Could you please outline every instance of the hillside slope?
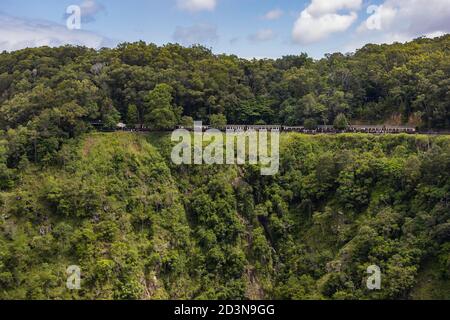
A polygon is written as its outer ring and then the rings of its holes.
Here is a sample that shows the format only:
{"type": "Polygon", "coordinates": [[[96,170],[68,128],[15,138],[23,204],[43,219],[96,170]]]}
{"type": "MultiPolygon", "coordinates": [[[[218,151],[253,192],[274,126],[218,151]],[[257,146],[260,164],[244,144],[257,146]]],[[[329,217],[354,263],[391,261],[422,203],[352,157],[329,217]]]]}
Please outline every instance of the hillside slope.
{"type": "Polygon", "coordinates": [[[15,186],[0,194],[0,299],[245,299],[271,298],[284,299],[376,299],[433,298],[450,299],[447,289],[450,277],[450,137],[345,135],[327,136],[282,135],[280,174],[272,177],[262,177],[256,166],[174,166],[169,159],[171,144],[167,135],[150,134],[113,133],[109,134],[91,134],[65,145],[56,157],[57,162],[40,167],[29,165],[22,170],[15,186]],[[77,264],[82,270],[81,291],[66,290],[66,267],[77,264]],[[382,289],[377,291],[366,290],[367,267],[377,264],[382,270],[382,289]],[[443,286],[438,290],[425,282],[431,258],[434,282],[443,286]]]}

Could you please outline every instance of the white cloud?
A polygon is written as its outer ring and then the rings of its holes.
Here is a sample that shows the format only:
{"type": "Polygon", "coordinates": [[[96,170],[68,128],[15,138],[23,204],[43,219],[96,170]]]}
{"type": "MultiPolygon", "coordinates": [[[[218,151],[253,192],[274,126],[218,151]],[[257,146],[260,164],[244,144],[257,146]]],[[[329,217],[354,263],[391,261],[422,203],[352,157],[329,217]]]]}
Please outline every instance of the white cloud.
{"type": "Polygon", "coordinates": [[[67,44],[76,45],[82,45],[94,48],[99,48],[111,44],[108,39],[94,33],[80,30],[69,30],[64,26],[52,22],[37,20],[27,20],[10,16],[4,14],[0,14],[0,44],[0,50],[12,51],[29,47],[48,46],[58,46],[67,44]]]}
{"type": "Polygon", "coordinates": [[[256,33],[249,36],[248,39],[251,41],[256,42],[260,42],[269,41],[275,38],[276,36],[275,32],[271,29],[263,29],[261,30],[260,30],[256,33]]]}
{"type": "Polygon", "coordinates": [[[372,5],[367,8],[367,13],[371,15],[366,21],[359,26],[358,30],[359,32],[364,31],[365,27],[369,30],[381,30],[383,24],[386,28],[386,26],[391,25],[394,20],[397,13],[397,8],[387,7],[383,5],[378,6],[376,5],[372,5]]]}
{"type": "Polygon", "coordinates": [[[440,37],[445,35],[448,32],[440,31],[436,31],[429,33],[425,34],[425,37],[430,38],[440,37]]]}
{"type": "Polygon", "coordinates": [[[307,9],[309,13],[315,16],[332,13],[336,13],[340,10],[344,10],[344,9],[356,11],[360,9],[363,0],[312,0],[312,2],[307,9]]]}
{"type": "Polygon", "coordinates": [[[276,20],[282,17],[284,13],[281,9],[275,9],[268,12],[264,15],[264,19],[269,20],[276,20]]]}
{"type": "Polygon", "coordinates": [[[95,0],[84,0],[80,6],[81,10],[81,17],[83,22],[90,22],[95,21],[95,17],[101,12],[105,11],[105,7],[101,4],[99,3],[95,0]]]}
{"type": "Polygon", "coordinates": [[[217,4],[217,0],[179,0],[177,1],[179,9],[186,10],[191,12],[204,11],[213,11],[215,8],[217,4]]]}
{"type": "Polygon", "coordinates": [[[384,43],[403,42],[410,41],[415,38],[422,36],[431,38],[443,35],[450,32],[450,8],[448,4],[448,0],[385,0],[380,6],[370,6],[366,9],[369,16],[358,28],[358,32],[352,36],[352,40],[341,49],[346,52],[352,52],[368,43],[380,44],[384,43]]]}
{"type": "Polygon", "coordinates": [[[186,27],[182,27],[178,26],[175,31],[173,37],[175,41],[187,46],[195,44],[213,44],[218,40],[217,27],[213,25],[205,24],[197,24],[192,26],[186,27]]]}
{"type": "Polygon", "coordinates": [[[331,1],[327,0],[312,0],[311,4],[306,9],[302,11],[299,17],[296,21],[292,32],[293,40],[298,43],[307,44],[317,42],[326,38],[333,33],[346,31],[358,18],[356,11],[360,9],[363,0],[335,0],[331,1]],[[341,13],[342,11],[346,11],[346,13],[341,13]]]}
{"type": "Polygon", "coordinates": [[[433,36],[445,33],[450,32],[450,5],[449,0],[386,0],[381,6],[371,6],[371,10],[367,12],[372,15],[358,27],[358,31],[364,33],[371,33],[379,36],[383,38],[388,42],[392,42],[396,38],[403,38],[409,40],[415,37],[422,36],[433,36]]]}

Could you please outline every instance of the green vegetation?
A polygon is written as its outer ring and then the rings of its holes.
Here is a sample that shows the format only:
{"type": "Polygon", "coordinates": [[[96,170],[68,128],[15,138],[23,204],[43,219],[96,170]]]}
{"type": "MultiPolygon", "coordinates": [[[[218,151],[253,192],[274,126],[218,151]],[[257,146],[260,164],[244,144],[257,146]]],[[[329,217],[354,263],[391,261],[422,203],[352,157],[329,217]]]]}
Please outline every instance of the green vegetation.
{"type": "Polygon", "coordinates": [[[160,47],[142,42],[120,44],[116,49],[104,49],[97,51],[83,47],[35,48],[0,53],[0,137],[9,144],[5,155],[8,168],[16,169],[22,159],[37,163],[51,163],[66,140],[77,137],[91,130],[93,124],[101,124],[106,129],[114,129],[120,120],[132,127],[143,124],[152,129],[169,129],[176,125],[189,123],[191,119],[201,120],[206,124],[215,119],[222,123],[226,119],[229,124],[265,124],[304,125],[309,128],[324,124],[333,124],[340,113],[351,123],[361,122],[401,124],[406,123],[423,128],[450,129],[450,64],[449,60],[450,34],[434,39],[421,38],[405,44],[381,45],[367,45],[352,55],[330,54],[320,60],[315,61],[306,55],[288,56],[275,60],[247,60],[228,55],[214,55],[210,50],[200,46],[185,48],[174,43],[160,47]]]}
{"type": "Polygon", "coordinates": [[[211,127],[216,128],[218,128],[223,127],[227,125],[227,120],[225,116],[223,115],[211,115],[210,118],[210,123],[211,127]]]}
{"type": "MultiPolygon", "coordinates": [[[[448,265],[445,271],[442,270],[446,265],[432,260],[425,263],[422,271],[419,275],[417,279],[417,283],[411,294],[411,298],[417,300],[433,300],[445,298],[450,301],[450,281],[443,281],[442,276],[443,272],[447,272],[449,271],[448,265]]],[[[446,259],[448,259],[450,255],[446,254],[446,259]]]]}
{"type": "Polygon", "coordinates": [[[150,129],[159,130],[173,129],[176,125],[180,123],[180,119],[182,111],[182,108],[177,108],[173,106],[172,89],[168,84],[159,84],[144,98],[145,116],[145,123],[150,129]]]}
{"type": "Polygon", "coordinates": [[[334,124],[334,128],[340,130],[347,130],[350,125],[345,115],[343,114],[339,114],[336,118],[334,124]]]}
{"type": "Polygon", "coordinates": [[[169,169],[156,150],[141,137],[124,134],[89,135],[80,145],[66,145],[58,156],[58,165],[48,170],[30,168],[22,173],[23,178],[19,186],[10,192],[2,193],[0,252],[2,258],[0,267],[1,299],[85,298],[94,299],[103,298],[126,299],[149,298],[183,298],[192,296],[196,286],[190,279],[189,271],[196,272],[191,263],[192,248],[189,227],[180,197],[173,182],[169,169]],[[73,264],[82,266],[83,286],[81,292],[70,292],[65,288],[66,268],[73,264]]]}
{"type": "Polygon", "coordinates": [[[449,206],[450,172],[450,138],[406,135],[380,136],[349,134],[330,136],[282,135],[280,174],[263,178],[257,166],[174,166],[169,159],[172,147],[168,134],[93,133],[94,129],[115,130],[119,122],[165,131],[179,125],[192,128],[194,119],[219,127],[227,123],[304,125],[308,129],[327,123],[344,130],[349,122],[407,124],[423,128],[450,129],[450,34],[434,39],[421,38],[406,44],[368,45],[351,55],[331,54],[316,62],[305,54],[273,60],[247,60],[227,55],[216,55],[202,46],[187,48],[174,44],[159,47],[142,42],[121,44],[115,49],[94,50],[82,47],[38,48],[0,53],[0,299],[332,299],[382,299],[429,298],[450,299],[450,213],[449,206]],[[82,289],[76,292],[66,289],[66,267],[78,264],[82,270],[82,289]],[[383,272],[381,291],[366,290],[367,267],[376,264],[383,272]]]}
{"type": "Polygon", "coordinates": [[[281,141],[281,170],[279,176],[261,177],[258,166],[175,166],[170,161],[171,143],[167,134],[102,133],[90,134],[66,144],[56,155],[54,165],[36,165],[20,162],[22,169],[16,171],[0,166],[4,183],[0,195],[0,299],[72,298],[77,299],[224,299],[265,298],[288,299],[384,299],[429,298],[449,299],[450,216],[449,203],[450,175],[450,138],[401,135],[376,136],[355,134],[306,136],[298,134],[283,134],[281,141]],[[382,291],[367,291],[365,284],[367,266],[377,264],[383,272],[382,291]],[[67,266],[75,264],[82,268],[82,290],[70,291],[65,288],[67,266]]]}

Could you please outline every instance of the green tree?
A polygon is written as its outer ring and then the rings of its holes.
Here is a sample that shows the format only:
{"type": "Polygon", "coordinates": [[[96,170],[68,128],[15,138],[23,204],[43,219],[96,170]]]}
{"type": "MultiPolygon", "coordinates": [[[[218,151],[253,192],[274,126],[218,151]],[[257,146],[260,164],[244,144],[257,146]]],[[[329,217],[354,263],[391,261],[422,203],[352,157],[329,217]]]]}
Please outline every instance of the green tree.
{"type": "Polygon", "coordinates": [[[223,127],[227,125],[227,119],[225,115],[221,114],[210,115],[210,126],[214,128],[218,128],[223,127]]]}
{"type": "Polygon", "coordinates": [[[146,126],[154,130],[158,130],[173,129],[180,121],[180,117],[183,109],[173,106],[172,89],[168,84],[158,84],[147,96],[145,99],[145,110],[146,114],[144,118],[146,126]]]}
{"type": "Polygon", "coordinates": [[[178,123],[177,117],[174,111],[170,109],[166,108],[157,108],[152,111],[148,114],[146,118],[146,122],[150,129],[155,130],[170,130],[175,128],[178,123]]]}
{"type": "Polygon", "coordinates": [[[127,124],[130,125],[140,124],[138,108],[137,107],[135,104],[131,104],[128,106],[127,115],[127,124]]]}
{"type": "Polygon", "coordinates": [[[345,130],[349,127],[349,123],[346,116],[345,115],[341,113],[336,118],[334,122],[334,128],[338,130],[345,130]]]}
{"type": "Polygon", "coordinates": [[[121,116],[114,106],[111,105],[104,109],[106,109],[103,114],[103,125],[105,129],[107,129],[111,130],[116,129],[117,124],[120,122],[121,116]]]}
{"type": "Polygon", "coordinates": [[[186,128],[193,128],[194,126],[194,119],[192,117],[188,116],[184,116],[181,118],[180,125],[186,128]]]}
{"type": "Polygon", "coordinates": [[[164,109],[171,109],[173,100],[172,93],[173,89],[170,85],[162,83],[157,85],[153,90],[148,93],[144,100],[145,113],[148,114],[152,112],[153,110],[161,108],[164,109]]]}
{"type": "Polygon", "coordinates": [[[312,130],[317,129],[318,125],[318,122],[314,119],[306,119],[304,122],[304,127],[308,130],[312,130]]]}

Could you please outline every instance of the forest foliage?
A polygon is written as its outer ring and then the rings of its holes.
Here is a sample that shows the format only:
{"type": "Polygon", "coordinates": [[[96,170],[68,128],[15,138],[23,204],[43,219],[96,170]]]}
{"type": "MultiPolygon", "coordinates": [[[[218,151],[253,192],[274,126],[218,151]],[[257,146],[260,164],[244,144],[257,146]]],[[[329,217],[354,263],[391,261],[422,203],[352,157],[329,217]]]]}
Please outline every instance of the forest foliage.
{"type": "MultiPolygon", "coordinates": [[[[20,172],[20,183],[0,193],[0,299],[349,299],[407,299],[424,283],[425,266],[432,260],[436,284],[432,290],[449,287],[450,235],[450,139],[446,136],[438,137],[402,135],[380,136],[357,134],[307,136],[299,134],[282,134],[280,174],[274,176],[261,176],[258,166],[200,166],[174,165],[170,160],[172,144],[167,134],[100,133],[88,135],[64,146],[57,155],[55,164],[43,168],[30,164],[20,172]],[[66,289],[66,267],[78,264],[82,270],[82,290],[74,291],[66,289]],[[366,286],[369,265],[378,265],[382,272],[382,290],[369,291],[366,286]]],[[[450,298],[449,292],[442,289],[435,298],[450,298]]]]}
{"type": "Polygon", "coordinates": [[[304,125],[308,127],[323,124],[342,124],[342,115],[352,123],[376,123],[407,124],[426,129],[450,129],[450,34],[434,39],[421,38],[405,44],[379,45],[368,44],[353,54],[328,54],[320,60],[314,60],[305,54],[277,59],[247,60],[233,55],[215,54],[208,48],[197,46],[188,48],[175,44],[168,44],[160,47],[142,42],[120,44],[117,48],[96,50],[73,46],[32,48],[0,53],[0,134],[9,144],[6,157],[9,167],[16,168],[21,160],[50,163],[66,139],[73,138],[91,130],[95,122],[105,129],[115,129],[119,120],[133,127],[137,124],[156,130],[168,130],[179,124],[191,123],[192,119],[209,123],[304,125]]]}
{"type": "Polygon", "coordinates": [[[317,61],[304,54],[277,59],[248,60],[229,55],[218,55],[201,46],[186,48],[173,43],[160,47],[142,42],[120,44],[117,48],[96,50],[80,47],[36,48],[0,53],[0,299],[370,299],[393,299],[430,296],[449,299],[450,255],[450,140],[448,136],[343,134],[337,136],[282,134],[280,174],[263,178],[257,166],[174,166],[170,160],[171,140],[166,133],[93,133],[94,129],[114,130],[119,122],[165,131],[179,124],[189,126],[197,119],[218,126],[226,123],[306,125],[330,124],[343,129],[350,123],[405,123],[426,129],[450,129],[450,35],[433,39],[422,38],[405,44],[367,45],[353,54],[331,54],[317,61]],[[78,292],[66,289],[66,267],[78,264],[82,270],[82,288],[78,292]],[[365,285],[369,265],[378,265],[383,273],[382,291],[368,291],[365,285]],[[434,277],[433,295],[429,289],[429,273],[434,277]]]}

